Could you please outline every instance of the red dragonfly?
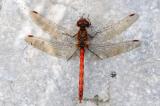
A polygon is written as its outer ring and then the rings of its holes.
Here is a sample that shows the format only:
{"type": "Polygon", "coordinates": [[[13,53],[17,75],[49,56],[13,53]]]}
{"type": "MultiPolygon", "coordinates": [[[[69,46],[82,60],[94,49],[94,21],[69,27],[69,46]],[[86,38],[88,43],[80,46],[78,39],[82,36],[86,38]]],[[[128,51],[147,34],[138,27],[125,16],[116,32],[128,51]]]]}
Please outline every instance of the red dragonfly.
{"type": "Polygon", "coordinates": [[[36,37],[32,35],[28,35],[25,39],[25,41],[36,48],[37,48],[49,54],[54,56],[66,58],[68,60],[69,60],[77,55],[78,50],[79,52],[80,59],[79,86],[79,98],[80,104],[83,99],[84,78],[84,56],[86,52],[87,51],[88,51],[96,57],[100,59],[108,58],[117,55],[131,50],[140,46],[140,41],[138,40],[134,40],[117,43],[108,43],[107,41],[115,37],[124,31],[135,22],[138,18],[138,14],[134,13],[127,16],[123,19],[116,23],[108,27],[104,27],[101,31],[99,31],[92,35],[89,34],[87,30],[91,27],[91,23],[88,18],[81,17],[77,22],[77,27],[80,27],[79,28],[78,32],[71,36],[70,31],[69,31],[64,28],[60,27],[54,23],[46,19],[36,11],[31,11],[30,14],[34,22],[38,25],[53,38],[52,39],[51,41],[45,40],[41,38],[36,37]],[[96,44],[95,41],[99,39],[97,38],[101,38],[101,41],[104,41],[105,43],[96,44]]]}

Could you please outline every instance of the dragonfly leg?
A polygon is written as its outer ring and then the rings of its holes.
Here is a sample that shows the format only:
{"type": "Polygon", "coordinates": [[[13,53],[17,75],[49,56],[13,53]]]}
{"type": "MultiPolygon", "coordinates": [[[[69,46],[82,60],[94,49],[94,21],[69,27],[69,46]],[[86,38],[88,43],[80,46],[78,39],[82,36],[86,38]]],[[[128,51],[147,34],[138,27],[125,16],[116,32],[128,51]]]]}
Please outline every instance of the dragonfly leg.
{"type": "Polygon", "coordinates": [[[89,34],[87,35],[92,39],[95,37],[89,34]]]}
{"type": "Polygon", "coordinates": [[[87,48],[89,51],[102,60],[102,58],[97,54],[88,48],[87,48]]]}
{"type": "Polygon", "coordinates": [[[73,38],[78,34],[72,35],[68,33],[61,33],[72,38],[73,38]]]}
{"type": "Polygon", "coordinates": [[[77,48],[74,52],[67,60],[68,61],[73,57],[78,49],[77,48]]]}
{"type": "Polygon", "coordinates": [[[90,38],[92,39],[98,35],[98,34],[102,32],[103,31],[98,31],[94,33],[93,36],[89,35],[90,38]]]}
{"type": "Polygon", "coordinates": [[[98,31],[96,32],[92,35],[88,34],[91,39],[92,39],[98,35],[100,33],[102,33],[102,31],[98,31]]]}

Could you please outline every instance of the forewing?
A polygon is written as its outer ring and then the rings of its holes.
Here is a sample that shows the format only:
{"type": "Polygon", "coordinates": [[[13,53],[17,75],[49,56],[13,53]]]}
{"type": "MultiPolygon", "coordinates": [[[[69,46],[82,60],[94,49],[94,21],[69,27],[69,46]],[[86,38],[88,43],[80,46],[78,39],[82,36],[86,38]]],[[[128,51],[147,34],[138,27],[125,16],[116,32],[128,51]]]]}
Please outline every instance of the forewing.
{"type": "Polygon", "coordinates": [[[101,58],[103,59],[106,58],[112,57],[120,54],[123,53],[127,52],[140,46],[140,44],[141,44],[139,40],[131,40],[133,41],[128,41],[119,43],[111,44],[113,43],[105,44],[91,44],[89,48],[101,58]]]}
{"type": "Polygon", "coordinates": [[[138,19],[139,15],[135,13],[134,13],[132,14],[131,14],[127,16],[126,17],[115,24],[111,25],[107,27],[106,27],[99,32],[99,36],[98,34],[94,39],[94,40],[98,37],[99,37],[104,40],[104,41],[109,40],[115,37],[120,34],[124,31],[129,27],[138,19]]]}
{"type": "Polygon", "coordinates": [[[76,51],[76,47],[75,45],[71,43],[55,42],[50,42],[37,37],[32,36],[34,35],[30,35],[26,37],[25,40],[25,41],[34,47],[39,49],[44,52],[53,56],[60,57],[67,59],[76,51]]]}
{"type": "Polygon", "coordinates": [[[34,22],[42,28],[42,30],[43,30],[48,33],[51,37],[55,38],[59,37],[64,33],[69,33],[71,32],[66,29],[57,25],[49,20],[48,20],[41,15],[37,12],[35,11],[31,11],[30,14],[34,22]]]}

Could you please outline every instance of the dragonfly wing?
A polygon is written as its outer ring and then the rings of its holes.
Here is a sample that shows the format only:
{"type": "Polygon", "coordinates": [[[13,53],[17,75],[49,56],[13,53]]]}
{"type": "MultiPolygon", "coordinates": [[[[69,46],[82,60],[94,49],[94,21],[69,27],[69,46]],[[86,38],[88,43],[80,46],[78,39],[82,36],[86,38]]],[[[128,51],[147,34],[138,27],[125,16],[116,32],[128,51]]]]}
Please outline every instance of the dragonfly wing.
{"type": "Polygon", "coordinates": [[[76,46],[72,43],[55,42],[49,42],[40,38],[36,37],[35,37],[32,35],[28,35],[25,39],[25,41],[34,47],[39,49],[44,52],[53,56],[60,57],[67,59],[76,51],[76,46]]]}
{"type": "Polygon", "coordinates": [[[124,53],[129,51],[140,46],[141,42],[138,40],[131,40],[133,41],[128,41],[119,43],[111,44],[113,43],[107,44],[100,44],[102,45],[98,44],[91,44],[89,48],[91,50],[101,58],[104,59],[102,58],[107,58],[112,57],[118,55],[122,53],[124,53]]]}
{"type": "Polygon", "coordinates": [[[37,12],[35,11],[31,11],[30,14],[32,18],[33,21],[43,29],[41,30],[43,30],[48,33],[51,37],[56,38],[63,34],[64,33],[69,33],[71,32],[66,29],[62,27],[61,28],[60,30],[59,26],[49,20],[48,20],[41,15],[37,12]]]}
{"type": "Polygon", "coordinates": [[[109,40],[115,37],[120,34],[133,24],[137,19],[138,19],[139,15],[134,13],[132,14],[131,14],[127,16],[118,22],[114,24],[107,27],[106,27],[99,32],[101,35],[96,36],[95,39],[98,37],[99,37],[104,40],[107,41],[105,40],[109,40]]]}

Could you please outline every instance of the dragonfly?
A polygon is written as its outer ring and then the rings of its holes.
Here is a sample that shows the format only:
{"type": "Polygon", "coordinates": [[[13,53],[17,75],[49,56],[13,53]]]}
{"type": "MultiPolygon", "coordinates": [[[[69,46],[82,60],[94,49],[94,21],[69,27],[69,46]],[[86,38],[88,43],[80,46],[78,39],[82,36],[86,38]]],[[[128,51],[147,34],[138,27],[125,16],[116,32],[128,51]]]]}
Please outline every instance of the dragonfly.
{"type": "Polygon", "coordinates": [[[37,25],[41,27],[42,30],[50,35],[51,39],[49,40],[31,35],[26,36],[25,39],[26,42],[36,48],[50,55],[68,60],[72,59],[77,56],[78,57],[79,56],[80,65],[79,68],[79,79],[78,92],[79,102],[81,103],[83,99],[84,83],[84,58],[87,51],[93,55],[100,60],[111,57],[127,52],[136,48],[140,46],[141,42],[137,39],[115,43],[108,43],[108,40],[110,40],[115,37],[119,35],[128,28],[138,19],[139,15],[135,13],[130,14],[116,23],[108,27],[105,27],[100,31],[95,32],[93,35],[88,33],[88,29],[91,27],[91,23],[89,19],[89,18],[80,17],[80,18],[76,23],[77,27],[79,28],[77,32],[74,33],[66,28],[60,26],[46,18],[37,12],[36,11],[32,11],[31,10],[30,15],[32,19],[37,25]],[[93,41],[96,41],[100,36],[105,43],[96,43],[93,41]]]}

